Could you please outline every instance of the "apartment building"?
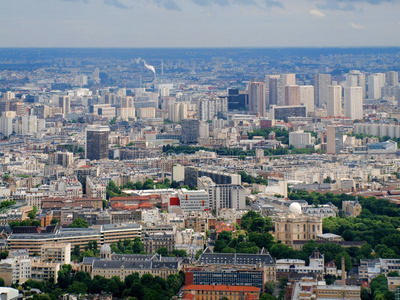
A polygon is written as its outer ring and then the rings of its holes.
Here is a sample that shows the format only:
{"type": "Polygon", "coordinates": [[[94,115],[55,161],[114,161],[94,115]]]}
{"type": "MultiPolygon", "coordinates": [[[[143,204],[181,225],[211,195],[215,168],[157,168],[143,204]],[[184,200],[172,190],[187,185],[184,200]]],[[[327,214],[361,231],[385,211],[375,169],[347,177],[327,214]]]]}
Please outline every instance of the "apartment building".
{"type": "Polygon", "coordinates": [[[56,263],[58,263],[62,265],[71,263],[71,245],[68,243],[48,243],[50,244],[46,244],[42,245],[41,250],[41,258],[43,262],[56,263]]]}

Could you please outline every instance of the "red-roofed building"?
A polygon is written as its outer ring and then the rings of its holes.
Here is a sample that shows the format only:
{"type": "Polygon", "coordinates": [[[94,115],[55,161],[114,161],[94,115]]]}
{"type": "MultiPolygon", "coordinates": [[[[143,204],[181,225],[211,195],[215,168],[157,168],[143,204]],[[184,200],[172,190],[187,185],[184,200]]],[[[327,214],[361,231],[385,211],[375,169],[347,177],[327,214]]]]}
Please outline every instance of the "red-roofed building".
{"type": "Polygon", "coordinates": [[[139,204],[139,208],[144,209],[150,209],[154,207],[148,202],[143,202],[139,204]]]}
{"type": "Polygon", "coordinates": [[[197,297],[193,294],[187,293],[185,293],[183,294],[181,299],[186,300],[193,300],[197,297]]]}
{"type": "Polygon", "coordinates": [[[232,232],[235,231],[235,227],[234,224],[227,224],[224,222],[220,221],[216,224],[215,228],[217,235],[223,232],[224,231],[228,231],[232,232]]]}
{"type": "Polygon", "coordinates": [[[102,209],[103,205],[103,200],[100,198],[89,197],[75,198],[69,199],[67,198],[56,197],[52,198],[43,198],[41,204],[42,204],[41,208],[44,210],[60,209],[64,207],[80,207],[85,208],[102,209]]]}
{"type": "Polygon", "coordinates": [[[260,289],[256,287],[248,286],[239,286],[217,285],[185,285],[182,290],[187,294],[188,293],[194,295],[196,300],[220,299],[225,297],[230,300],[243,299],[249,299],[258,300],[260,293],[260,289]]]}

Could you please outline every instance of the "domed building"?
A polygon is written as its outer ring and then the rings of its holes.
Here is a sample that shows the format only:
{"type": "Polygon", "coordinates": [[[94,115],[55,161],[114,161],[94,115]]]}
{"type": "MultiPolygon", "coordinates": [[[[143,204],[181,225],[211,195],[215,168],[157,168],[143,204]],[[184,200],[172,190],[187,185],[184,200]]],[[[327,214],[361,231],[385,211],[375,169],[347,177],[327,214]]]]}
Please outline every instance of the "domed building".
{"type": "Polygon", "coordinates": [[[297,215],[303,214],[302,213],[302,209],[300,204],[296,202],[293,202],[289,207],[289,212],[294,214],[297,215]]]}
{"type": "Polygon", "coordinates": [[[111,256],[112,252],[111,248],[109,244],[103,244],[100,249],[100,257],[101,259],[105,259],[107,260],[111,259],[111,256]]]}
{"type": "Polygon", "coordinates": [[[273,218],[275,225],[275,238],[278,242],[279,240],[284,244],[291,246],[297,250],[296,241],[301,241],[316,240],[317,235],[322,234],[322,217],[310,216],[303,213],[301,205],[297,202],[292,202],[288,208],[287,212],[280,214],[273,218]]]}

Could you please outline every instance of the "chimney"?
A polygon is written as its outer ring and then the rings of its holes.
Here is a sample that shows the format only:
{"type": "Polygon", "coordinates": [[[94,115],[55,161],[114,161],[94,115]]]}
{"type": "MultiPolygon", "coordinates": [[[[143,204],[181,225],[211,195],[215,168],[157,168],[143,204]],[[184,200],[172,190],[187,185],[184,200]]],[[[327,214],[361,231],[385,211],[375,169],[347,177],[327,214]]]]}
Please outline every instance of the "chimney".
{"type": "Polygon", "coordinates": [[[341,276],[342,286],[346,286],[346,277],[345,264],[345,260],[344,256],[342,256],[341,261],[341,276]]]}

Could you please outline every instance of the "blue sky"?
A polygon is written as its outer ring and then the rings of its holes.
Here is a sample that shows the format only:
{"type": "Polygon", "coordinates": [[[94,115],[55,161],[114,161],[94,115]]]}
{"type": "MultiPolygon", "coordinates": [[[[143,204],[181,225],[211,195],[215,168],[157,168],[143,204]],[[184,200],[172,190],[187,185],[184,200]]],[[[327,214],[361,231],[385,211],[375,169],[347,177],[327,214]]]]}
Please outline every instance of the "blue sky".
{"type": "Polygon", "coordinates": [[[0,0],[0,47],[238,47],[323,46],[400,46],[400,0],[0,0]]]}

